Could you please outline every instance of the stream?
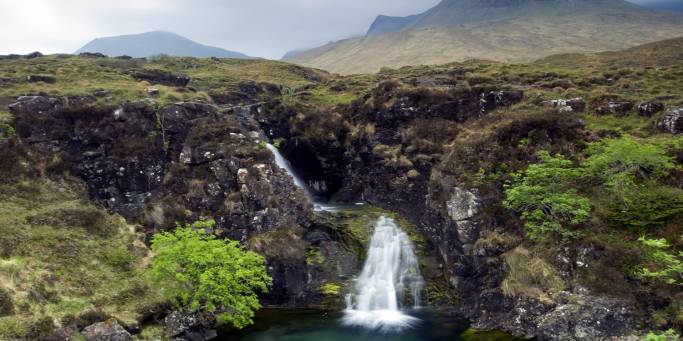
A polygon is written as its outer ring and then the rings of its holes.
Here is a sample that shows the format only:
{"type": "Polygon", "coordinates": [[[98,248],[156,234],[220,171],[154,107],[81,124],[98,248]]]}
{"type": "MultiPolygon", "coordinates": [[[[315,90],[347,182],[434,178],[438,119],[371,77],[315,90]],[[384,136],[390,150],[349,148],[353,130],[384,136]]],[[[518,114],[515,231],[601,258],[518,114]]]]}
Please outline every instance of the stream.
{"type": "MultiPolygon", "coordinates": [[[[510,335],[500,332],[477,332],[469,328],[468,322],[452,314],[421,306],[421,296],[425,283],[420,273],[419,264],[409,237],[393,219],[382,215],[376,222],[368,248],[366,260],[362,270],[355,281],[354,291],[346,297],[347,308],[343,311],[331,312],[303,310],[265,309],[256,314],[254,325],[239,331],[220,336],[218,340],[281,341],[336,341],[346,340],[369,341],[391,340],[404,341],[475,340],[518,340],[510,335]]],[[[351,209],[356,205],[343,204],[338,205],[316,202],[304,180],[299,177],[287,159],[283,157],[275,146],[268,144],[267,148],[273,153],[277,165],[293,177],[294,183],[304,191],[316,210],[336,212],[351,209]]]]}

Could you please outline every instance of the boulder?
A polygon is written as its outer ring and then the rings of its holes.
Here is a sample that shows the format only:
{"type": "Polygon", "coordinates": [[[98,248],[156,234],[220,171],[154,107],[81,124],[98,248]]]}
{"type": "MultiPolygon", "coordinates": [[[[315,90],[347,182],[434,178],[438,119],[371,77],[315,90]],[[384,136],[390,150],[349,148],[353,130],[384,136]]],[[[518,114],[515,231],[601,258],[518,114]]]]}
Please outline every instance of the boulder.
{"type": "Polygon", "coordinates": [[[678,134],[683,133],[683,107],[680,107],[668,110],[663,119],[658,122],[657,125],[661,130],[669,132],[673,134],[678,134]]]}
{"type": "Polygon", "coordinates": [[[523,91],[519,90],[500,90],[496,91],[490,91],[481,93],[479,98],[480,110],[482,114],[489,112],[503,106],[509,106],[519,102],[523,99],[524,95],[523,91]]]}
{"type": "Polygon", "coordinates": [[[605,115],[611,114],[620,117],[627,115],[634,107],[634,102],[623,101],[621,102],[609,102],[605,105],[598,108],[597,110],[598,114],[605,115]]]}
{"type": "Polygon", "coordinates": [[[109,320],[109,321],[97,323],[84,328],[82,334],[86,341],[132,341],[133,339],[130,333],[126,330],[114,320],[109,320]]]}
{"type": "Polygon", "coordinates": [[[640,116],[649,117],[650,117],[657,113],[662,111],[664,109],[664,105],[660,102],[645,102],[638,105],[638,111],[640,116]]]}
{"type": "Polygon", "coordinates": [[[56,77],[49,75],[28,75],[27,77],[27,81],[33,83],[38,82],[42,82],[50,84],[54,84],[56,81],[56,77]]]}
{"type": "Polygon", "coordinates": [[[167,335],[175,340],[202,341],[210,340],[217,337],[217,332],[211,328],[215,321],[213,316],[198,314],[185,311],[175,311],[167,316],[164,321],[166,326],[167,335]]]}
{"type": "Polygon", "coordinates": [[[543,103],[544,105],[553,107],[558,108],[562,111],[567,112],[583,112],[586,107],[586,103],[580,98],[573,98],[571,99],[560,99],[545,101],[543,103]]]}
{"type": "Polygon", "coordinates": [[[30,53],[24,56],[27,59],[31,59],[41,57],[44,55],[40,52],[36,51],[31,53],[30,53]]]}
{"type": "Polygon", "coordinates": [[[84,58],[106,58],[107,56],[101,53],[84,52],[79,54],[79,57],[84,58]]]}
{"type": "Polygon", "coordinates": [[[147,81],[153,84],[158,84],[170,86],[175,86],[184,87],[190,82],[190,78],[184,75],[171,73],[166,71],[155,69],[134,69],[127,72],[135,79],[143,81],[147,81]]]}

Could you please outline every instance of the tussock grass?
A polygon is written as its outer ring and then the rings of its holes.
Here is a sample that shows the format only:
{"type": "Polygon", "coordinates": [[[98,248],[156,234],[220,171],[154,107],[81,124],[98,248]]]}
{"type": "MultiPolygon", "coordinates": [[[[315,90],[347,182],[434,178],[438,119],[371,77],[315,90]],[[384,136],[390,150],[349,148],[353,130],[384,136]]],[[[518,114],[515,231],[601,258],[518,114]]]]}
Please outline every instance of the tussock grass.
{"type": "Polygon", "coordinates": [[[134,323],[150,308],[161,302],[142,280],[141,271],[148,251],[141,236],[119,216],[110,214],[86,201],[78,185],[68,181],[60,182],[40,179],[0,185],[0,288],[7,293],[15,308],[13,314],[0,318],[0,338],[36,338],[41,330],[48,330],[46,320],[57,326],[69,323],[79,316],[90,311],[97,311],[126,323],[134,323]]]}
{"type": "Polygon", "coordinates": [[[539,299],[543,301],[551,301],[550,295],[564,289],[565,285],[564,281],[561,279],[552,266],[542,259],[531,254],[530,251],[522,247],[518,247],[505,254],[505,260],[509,270],[508,274],[501,285],[504,294],[509,297],[527,297],[539,299]]]}

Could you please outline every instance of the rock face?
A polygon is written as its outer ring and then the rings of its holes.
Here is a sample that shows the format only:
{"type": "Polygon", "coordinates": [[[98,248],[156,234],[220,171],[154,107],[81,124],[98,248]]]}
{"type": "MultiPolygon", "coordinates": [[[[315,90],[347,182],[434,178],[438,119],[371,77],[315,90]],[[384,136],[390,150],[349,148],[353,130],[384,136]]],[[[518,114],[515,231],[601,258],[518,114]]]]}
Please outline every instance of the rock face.
{"type": "Polygon", "coordinates": [[[102,205],[134,222],[143,223],[148,234],[210,216],[218,223],[212,233],[219,237],[237,240],[267,256],[268,270],[274,281],[270,294],[264,297],[264,305],[305,307],[323,304],[326,299],[319,291],[323,281],[342,283],[337,269],[307,262],[306,248],[314,248],[331,257],[357,259],[346,247],[338,235],[329,233],[324,241],[307,239],[309,234],[326,233],[325,226],[311,226],[312,207],[303,192],[295,186],[290,176],[275,164],[273,156],[264,146],[264,138],[259,126],[252,118],[257,107],[235,108],[221,111],[216,107],[203,103],[177,103],[157,109],[152,101],[126,103],[117,107],[96,107],[94,97],[55,98],[35,96],[25,97],[10,105],[18,135],[47,160],[61,160],[54,168],[66,170],[84,180],[91,197],[102,205]]]}
{"type": "Polygon", "coordinates": [[[87,327],[81,332],[86,341],[132,341],[133,339],[130,333],[114,321],[107,321],[94,324],[87,327]]]}
{"type": "MultiPolygon", "coordinates": [[[[339,113],[300,113],[285,108],[265,106],[256,118],[274,138],[284,138],[283,150],[288,158],[308,159],[311,164],[293,163],[316,172],[303,178],[310,182],[321,179],[329,184],[338,183],[343,185],[331,196],[344,201],[362,200],[401,213],[412,221],[427,240],[435,255],[434,267],[447,277],[451,295],[458,298],[459,311],[481,328],[509,330],[517,334],[557,340],[601,339],[630,333],[635,316],[626,302],[591,296],[579,288],[572,288],[563,294],[544,299],[506,295],[500,286],[510,271],[506,262],[505,254],[518,246],[522,239],[518,221],[500,206],[503,196],[502,185],[471,186],[474,178],[487,176],[475,174],[485,167],[525,163],[542,146],[569,147],[584,137],[582,121],[557,109],[508,124],[503,123],[481,141],[475,133],[473,142],[456,140],[460,123],[495,119],[488,113],[513,105],[524,97],[523,93],[513,89],[498,89],[478,85],[466,90],[457,88],[457,72],[454,80],[414,79],[415,84],[433,84],[417,90],[405,89],[390,81],[379,84],[369,97],[350,105],[339,113]],[[520,153],[518,146],[530,141],[529,149],[520,153]],[[312,133],[324,130],[324,137],[312,133]],[[328,126],[329,121],[338,122],[333,126],[328,126]],[[443,148],[447,143],[455,147],[443,148]],[[457,144],[468,144],[461,149],[457,144]]],[[[546,104],[551,107],[577,112],[585,110],[586,103],[578,98],[546,104]]],[[[614,112],[627,112],[626,106],[613,106],[614,112]]],[[[565,276],[569,282],[573,276],[571,268],[565,276]]]]}
{"type": "Polygon", "coordinates": [[[667,111],[663,119],[658,123],[658,127],[663,130],[669,132],[673,134],[679,134],[683,132],[683,107],[679,107],[667,111]]]}

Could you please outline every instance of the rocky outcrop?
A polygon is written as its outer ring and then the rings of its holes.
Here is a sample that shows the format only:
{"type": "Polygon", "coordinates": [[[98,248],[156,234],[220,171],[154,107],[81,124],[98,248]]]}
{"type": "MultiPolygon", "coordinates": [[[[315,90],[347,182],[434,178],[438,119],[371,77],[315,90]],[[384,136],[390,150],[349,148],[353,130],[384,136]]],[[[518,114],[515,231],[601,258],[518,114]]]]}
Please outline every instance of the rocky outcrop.
{"type": "Polygon", "coordinates": [[[634,102],[609,102],[605,105],[597,108],[597,113],[603,115],[611,114],[620,117],[627,115],[634,107],[634,102]]]}
{"type": "Polygon", "coordinates": [[[211,340],[217,337],[217,332],[212,328],[215,324],[215,317],[211,315],[192,313],[184,311],[177,311],[170,314],[165,318],[164,322],[166,326],[166,334],[175,341],[206,341],[211,340]]]}
{"type": "Polygon", "coordinates": [[[265,138],[253,117],[258,107],[223,109],[204,103],[180,102],[159,108],[151,101],[125,103],[117,107],[95,106],[96,99],[90,96],[62,98],[33,96],[20,98],[10,106],[19,137],[46,160],[59,160],[52,167],[56,170],[64,170],[84,180],[92,199],[132,221],[143,224],[148,234],[175,227],[176,223],[188,223],[204,217],[212,217],[217,223],[212,233],[220,237],[236,240],[265,255],[273,283],[270,293],[263,298],[263,303],[270,306],[305,307],[325,304],[329,300],[320,292],[320,286],[327,282],[341,283],[349,274],[348,266],[356,266],[358,258],[333,231],[321,224],[311,225],[312,206],[302,191],[295,186],[290,176],[275,164],[273,156],[264,146],[265,138]],[[305,250],[313,250],[326,259],[337,259],[346,272],[311,261],[305,250]],[[347,259],[351,265],[344,263],[341,259],[347,259]]]}
{"type": "Polygon", "coordinates": [[[56,78],[55,76],[47,75],[28,75],[26,78],[27,81],[31,83],[42,82],[50,84],[54,84],[56,82],[56,78]]]}
{"type": "Polygon", "coordinates": [[[683,133],[683,107],[669,109],[665,114],[664,118],[657,123],[657,125],[661,130],[666,131],[673,134],[678,134],[683,133]]]}
{"type": "Polygon", "coordinates": [[[645,102],[638,105],[638,111],[640,116],[649,117],[650,117],[657,113],[661,112],[664,108],[664,104],[660,102],[645,102]]]}
{"type": "Polygon", "coordinates": [[[127,72],[135,79],[143,81],[147,81],[153,84],[159,84],[163,85],[172,86],[184,87],[190,82],[190,78],[185,75],[171,73],[166,71],[155,69],[134,69],[127,72]]]}
{"type": "Polygon", "coordinates": [[[127,331],[115,321],[111,320],[109,321],[97,323],[84,328],[81,334],[82,334],[86,341],[132,341],[133,339],[130,333],[127,331]]]}
{"type": "Polygon", "coordinates": [[[560,99],[545,101],[541,104],[556,108],[562,112],[581,112],[585,111],[586,105],[585,101],[580,98],[574,98],[570,99],[560,99]]]}

